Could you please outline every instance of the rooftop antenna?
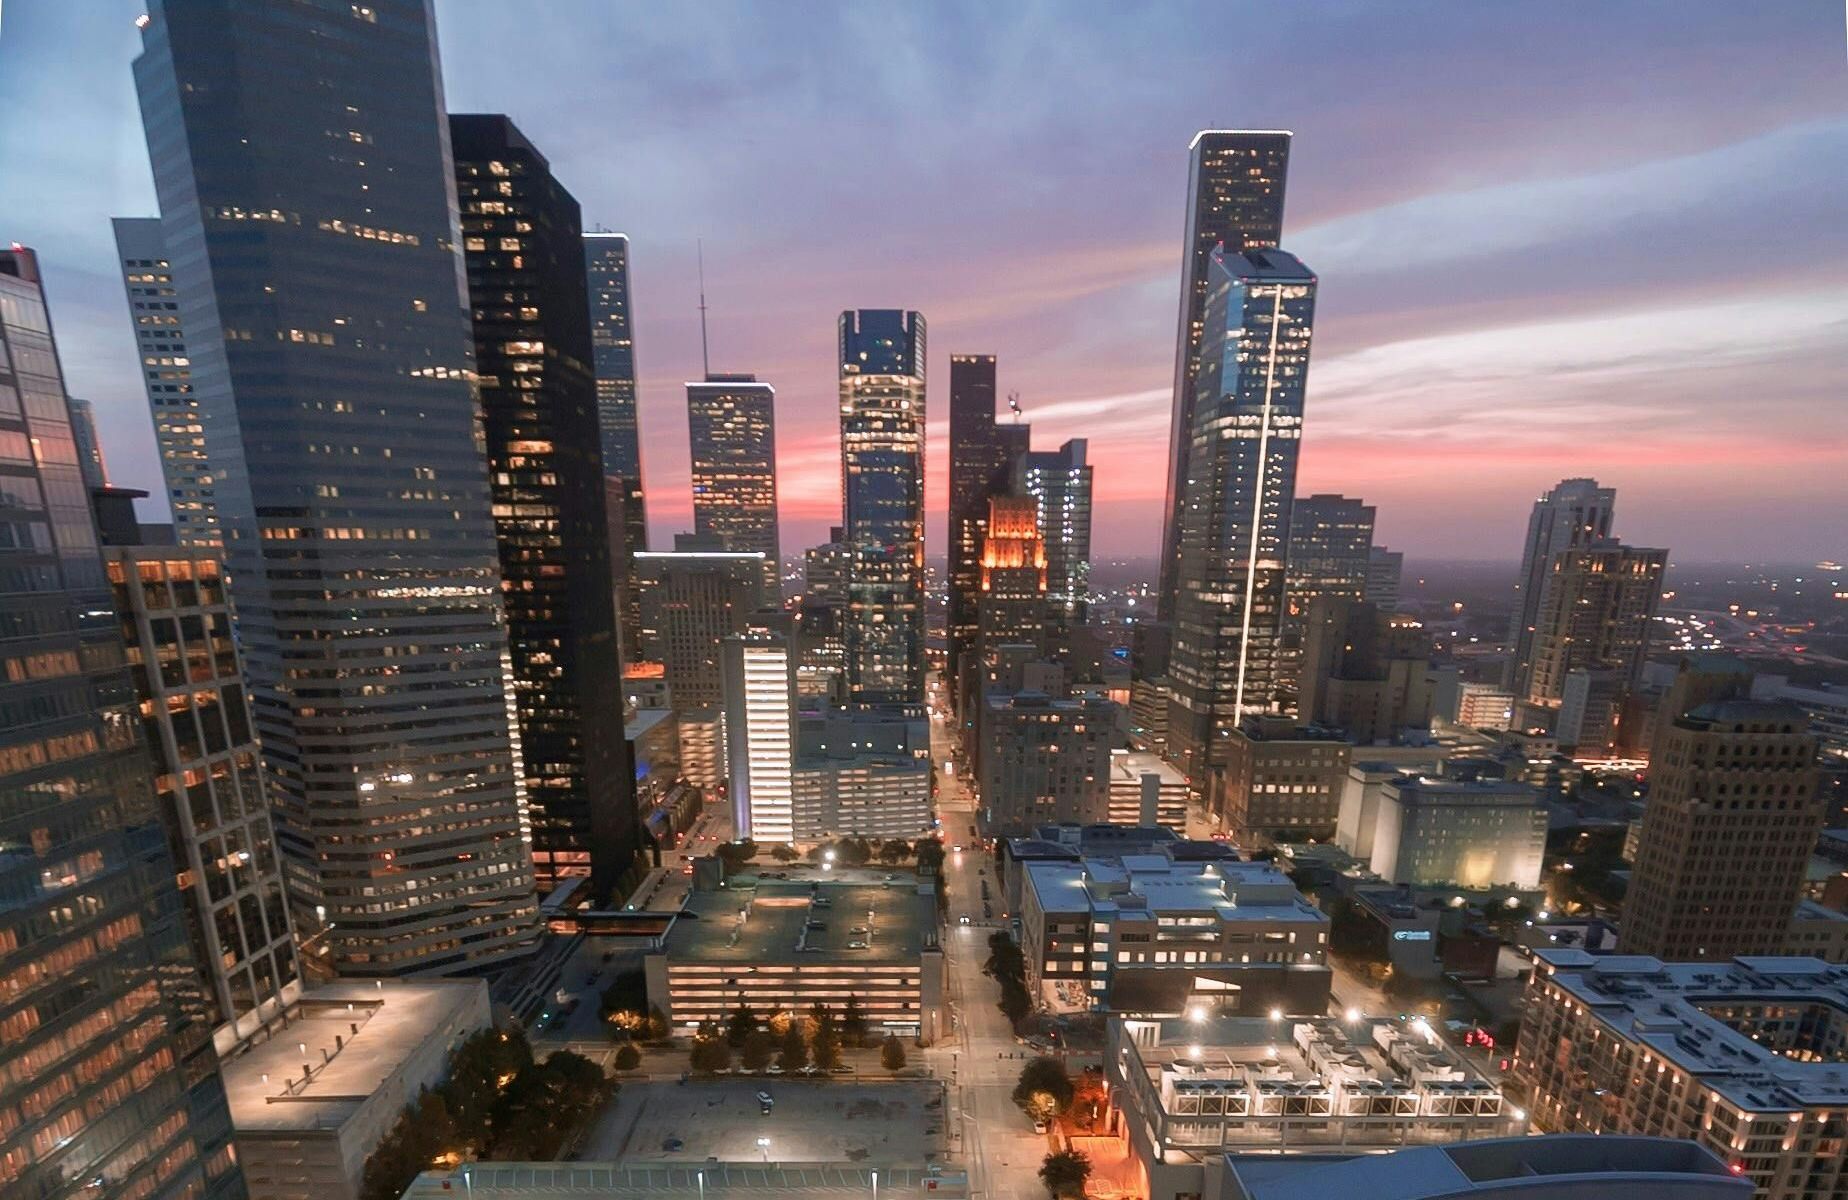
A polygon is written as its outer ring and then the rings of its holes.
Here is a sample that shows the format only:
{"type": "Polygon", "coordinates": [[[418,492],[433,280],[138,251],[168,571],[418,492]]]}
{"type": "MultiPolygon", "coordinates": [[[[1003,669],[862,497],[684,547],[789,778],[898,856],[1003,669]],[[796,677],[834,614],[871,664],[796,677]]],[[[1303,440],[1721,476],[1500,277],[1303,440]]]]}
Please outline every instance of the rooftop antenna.
{"type": "Polygon", "coordinates": [[[1018,425],[1022,415],[1022,408],[1018,391],[1011,391],[1007,397],[1008,406],[1012,414],[1014,424],[1018,425]]]}
{"type": "Polygon", "coordinates": [[[710,379],[710,371],[706,316],[707,306],[704,293],[703,270],[703,238],[696,241],[698,258],[699,298],[698,309],[700,314],[703,376],[710,379]]]}

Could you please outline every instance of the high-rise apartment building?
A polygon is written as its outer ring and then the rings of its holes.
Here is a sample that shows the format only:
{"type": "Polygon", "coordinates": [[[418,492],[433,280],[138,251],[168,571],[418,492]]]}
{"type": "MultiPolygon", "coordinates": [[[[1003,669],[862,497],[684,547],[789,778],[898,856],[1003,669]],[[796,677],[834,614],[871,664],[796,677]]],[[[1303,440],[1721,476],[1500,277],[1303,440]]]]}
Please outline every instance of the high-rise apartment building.
{"type": "Polygon", "coordinates": [[[1169,753],[1199,789],[1244,715],[1272,710],[1282,683],[1285,562],[1298,457],[1317,278],[1293,256],[1280,250],[1214,253],[1194,402],[1181,516],[1178,591],[1168,675],[1170,688],[1169,753]]]}
{"type": "Polygon", "coordinates": [[[529,837],[511,721],[506,638],[449,142],[430,7],[419,0],[371,0],[365,5],[232,5],[216,0],[158,0],[150,6],[135,67],[172,279],[203,424],[257,724],[298,924],[313,914],[339,971],[372,977],[482,969],[531,952],[539,933],[529,837]]]}
{"type": "Polygon", "coordinates": [[[176,541],[179,546],[215,550],[222,546],[211,469],[207,458],[204,413],[192,387],[190,358],[160,218],[114,218],[113,225],[146,396],[152,416],[167,502],[173,517],[176,541]]]}
{"type": "Polygon", "coordinates": [[[796,837],[806,840],[843,836],[874,838],[912,838],[932,835],[932,781],[929,720],[919,708],[846,710],[828,708],[799,716],[794,781],[796,837]]]}
{"type": "Polygon", "coordinates": [[[1056,629],[1052,641],[1063,649],[1071,631],[1087,622],[1091,548],[1093,467],[1087,462],[1088,439],[1068,439],[1055,451],[1031,451],[1016,456],[1013,469],[1012,491],[1033,498],[1046,555],[1048,621],[1056,629]]]}
{"type": "Polygon", "coordinates": [[[1516,608],[1510,623],[1511,654],[1505,684],[1519,697],[1527,696],[1545,583],[1558,554],[1610,538],[1616,489],[1600,487],[1594,479],[1576,478],[1564,480],[1535,501],[1523,545],[1516,608]]]}
{"type": "Polygon", "coordinates": [[[646,506],[643,494],[635,353],[630,288],[630,241],[623,233],[590,232],[582,236],[589,294],[601,448],[611,523],[612,563],[618,590],[618,615],[622,649],[626,658],[635,658],[640,641],[639,606],[633,574],[632,555],[648,549],[646,506]]]}
{"type": "Polygon", "coordinates": [[[1664,712],[1650,771],[1650,784],[1619,936],[1620,952],[1674,960],[1728,960],[1736,956],[1781,954],[1824,814],[1818,791],[1817,743],[1802,712],[1787,703],[1720,697],[1673,716],[1664,712]]]}
{"type": "Polygon", "coordinates": [[[985,707],[979,722],[983,744],[977,771],[985,829],[1023,835],[1038,825],[1058,822],[1099,823],[1109,820],[1112,750],[1121,747],[1118,706],[1108,699],[1088,695],[1060,698],[1039,691],[989,692],[978,701],[985,707]]]}
{"type": "Polygon", "coordinates": [[[965,656],[980,657],[976,648],[982,548],[990,498],[1007,490],[1011,465],[1029,446],[1030,427],[1017,422],[1003,425],[996,422],[996,356],[955,354],[950,357],[950,458],[948,536],[949,579],[948,600],[948,661],[954,696],[961,696],[965,656]]]}
{"type": "Polygon", "coordinates": [[[1208,810],[1242,845],[1326,839],[1336,833],[1353,748],[1335,731],[1276,715],[1252,715],[1228,733],[1222,764],[1214,768],[1206,790],[1208,810]]]}
{"type": "Polygon", "coordinates": [[[914,311],[861,309],[843,312],[839,321],[839,381],[845,538],[850,549],[849,606],[846,629],[848,697],[855,703],[921,704],[924,699],[925,649],[924,548],[924,476],[926,384],[926,322],[914,311]]]}
{"type": "Polygon", "coordinates": [[[542,891],[569,877],[590,876],[593,893],[605,893],[633,868],[642,845],[625,742],[609,733],[623,724],[616,609],[599,432],[599,413],[578,202],[556,181],[544,157],[504,115],[470,114],[450,118],[483,420],[535,872],[542,891]]]}
{"type": "Polygon", "coordinates": [[[691,459],[692,506],[697,534],[725,537],[733,550],[759,552],[765,557],[765,603],[780,604],[781,590],[777,505],[774,388],[749,374],[708,374],[703,382],[686,383],[691,459]]]}
{"type": "Polygon", "coordinates": [[[1621,702],[1622,694],[1639,681],[1660,599],[1667,550],[1634,548],[1606,538],[1556,553],[1542,579],[1540,601],[1531,631],[1526,690],[1519,697],[1530,705],[1557,710],[1566,694],[1568,680],[1574,672],[1609,671],[1618,678],[1603,706],[1607,712],[1621,702]]]}
{"type": "Polygon", "coordinates": [[[155,772],[144,746],[72,433],[52,328],[32,250],[0,248],[0,487],[6,496],[5,596],[0,601],[0,845],[0,981],[0,1194],[46,1200],[131,1196],[147,1200],[240,1200],[247,1192],[234,1158],[230,1117],[212,1046],[214,1006],[198,971],[168,846],[148,782],[155,772]]]}
{"type": "Polygon", "coordinates": [[[1339,729],[1357,744],[1393,742],[1403,734],[1428,732],[1434,710],[1434,691],[1429,662],[1432,641],[1420,623],[1408,617],[1382,612],[1371,603],[1333,596],[1319,596],[1307,608],[1300,660],[1297,712],[1301,719],[1339,729]]]}
{"type": "Polygon", "coordinates": [[[1356,601],[1365,600],[1376,509],[1359,499],[1332,494],[1316,494],[1294,499],[1288,545],[1286,593],[1289,621],[1299,630],[1306,621],[1312,603],[1321,596],[1356,601]]]}
{"type": "Polygon", "coordinates": [[[795,839],[793,777],[796,736],[795,653],[788,639],[774,634],[748,634],[728,637],[721,648],[728,785],[736,837],[761,842],[789,842],[795,839]]]}
{"type": "Polygon", "coordinates": [[[208,983],[216,1048],[222,1056],[269,1025],[299,998],[302,984],[269,805],[221,568],[216,558],[205,551],[168,546],[111,546],[103,550],[128,660],[137,688],[141,721],[155,762],[154,787],[187,913],[190,938],[208,983]]]}
{"type": "Polygon", "coordinates": [[[1285,131],[1209,130],[1198,133],[1191,144],[1170,436],[1169,469],[1163,516],[1158,604],[1160,620],[1173,619],[1181,554],[1182,525],[1194,447],[1196,380],[1204,359],[1208,297],[1212,289],[1212,260],[1218,248],[1235,257],[1247,251],[1275,248],[1280,242],[1291,134],[1285,131]]]}

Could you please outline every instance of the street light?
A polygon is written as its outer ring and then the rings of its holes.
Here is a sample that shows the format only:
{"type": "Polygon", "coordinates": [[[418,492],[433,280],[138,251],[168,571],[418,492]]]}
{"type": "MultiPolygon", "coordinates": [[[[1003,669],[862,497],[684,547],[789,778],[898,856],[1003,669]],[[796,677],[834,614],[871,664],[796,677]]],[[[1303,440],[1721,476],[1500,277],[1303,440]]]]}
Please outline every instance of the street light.
{"type": "Polygon", "coordinates": [[[878,1200],[878,1174],[876,1169],[871,1171],[872,1195],[872,1200],[878,1200]]]}
{"type": "Polygon", "coordinates": [[[763,1161],[767,1166],[767,1152],[771,1140],[767,1137],[757,1137],[756,1142],[763,1157],[763,1161]]]}
{"type": "Polygon", "coordinates": [[[704,1174],[702,1170],[695,1173],[698,1186],[698,1191],[700,1200],[704,1200],[704,1193],[703,1180],[704,1174]]]}

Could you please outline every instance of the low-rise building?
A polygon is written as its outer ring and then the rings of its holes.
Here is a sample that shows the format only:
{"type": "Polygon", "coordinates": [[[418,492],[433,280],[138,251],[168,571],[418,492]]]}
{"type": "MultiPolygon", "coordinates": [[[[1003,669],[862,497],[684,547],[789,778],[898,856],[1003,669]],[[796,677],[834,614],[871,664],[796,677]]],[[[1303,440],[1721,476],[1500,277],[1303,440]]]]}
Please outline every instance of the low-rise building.
{"type": "Polygon", "coordinates": [[[1515,697],[1510,691],[1487,683],[1464,682],[1459,685],[1455,722],[1462,727],[1481,730],[1504,731],[1513,727],[1515,697]]]}
{"type": "Polygon", "coordinates": [[[1303,898],[1281,871],[1271,864],[1224,861],[1185,862],[1157,853],[1026,862],[1021,873],[1020,936],[1029,987],[1047,1005],[1066,1010],[1098,1008],[1131,1013],[1179,1013],[1198,995],[1233,1012],[1266,1012],[1279,1005],[1289,1012],[1323,1012],[1331,985],[1326,961],[1328,918],[1303,898]]]}
{"type": "Polygon", "coordinates": [[[1814,957],[1833,964],[1848,963],[1848,914],[1812,900],[1803,899],[1798,904],[1787,934],[1785,952],[1790,955],[1814,957]]]}
{"type": "Polygon", "coordinates": [[[1208,1168],[1231,1150],[1289,1155],[1364,1151],[1514,1134],[1523,1131],[1523,1114],[1505,1101],[1498,1086],[1440,1040],[1424,1020],[1274,1015],[1226,1018],[1201,1005],[1198,1011],[1167,1019],[1111,1018],[1103,1064],[1111,1107],[1110,1128],[1125,1144],[1133,1165],[1133,1194],[1165,1200],[1210,1194],[1208,1168]]]}
{"type": "Polygon", "coordinates": [[[423,1089],[436,1086],[446,1077],[451,1053],[469,1036],[490,1026],[489,986],[482,980],[336,982],[311,989],[291,1012],[288,1024],[221,1066],[240,1160],[251,1200],[359,1200],[366,1159],[423,1089]]]}
{"type": "Polygon", "coordinates": [[[1110,753],[1109,822],[1114,825],[1141,826],[1156,825],[1174,830],[1178,835],[1185,832],[1189,789],[1184,775],[1153,752],[1114,748],[1110,753]]]}
{"type": "Polygon", "coordinates": [[[942,952],[938,941],[935,896],[929,883],[902,869],[879,883],[737,877],[710,888],[696,885],[656,949],[644,959],[648,1000],[661,1008],[675,1028],[688,1028],[706,1020],[722,1021],[742,1003],[763,1019],[778,1013],[804,1014],[818,1002],[839,1013],[850,998],[857,1002],[871,1029],[933,1041],[949,1030],[942,952]]]}
{"type": "Polygon", "coordinates": [[[916,838],[932,828],[932,789],[928,720],[921,708],[892,711],[827,709],[818,714],[804,713],[799,717],[794,775],[795,828],[797,840],[814,840],[840,835],[874,838],[916,838]]]}
{"type": "Polygon", "coordinates": [[[1744,957],[1724,962],[1665,963],[1651,956],[1597,955],[1574,949],[1540,949],[1528,991],[1514,1062],[1515,1076],[1526,1086],[1534,1127],[1551,1132],[1638,1134],[1690,1139],[1707,1148],[1755,1185],[1759,1200],[1812,1200],[1848,1193],[1848,968],[1805,957],[1744,957]]]}
{"type": "Polygon", "coordinates": [[[1017,834],[1045,822],[1102,822],[1109,816],[1111,752],[1122,740],[1118,706],[1104,697],[1085,695],[1057,698],[1040,691],[990,692],[983,701],[979,786],[985,829],[1017,834]]]}
{"type": "Polygon", "coordinates": [[[1215,769],[1208,790],[1208,807],[1242,845],[1332,837],[1335,831],[1352,748],[1337,731],[1272,715],[1246,717],[1228,740],[1224,763],[1215,769]]]}
{"type": "Polygon", "coordinates": [[[1538,885],[1547,831],[1547,810],[1541,793],[1531,785],[1497,780],[1463,780],[1403,774],[1382,784],[1373,833],[1355,840],[1371,843],[1371,871],[1391,883],[1418,886],[1453,885],[1465,889],[1506,888],[1529,891],[1538,885]]]}

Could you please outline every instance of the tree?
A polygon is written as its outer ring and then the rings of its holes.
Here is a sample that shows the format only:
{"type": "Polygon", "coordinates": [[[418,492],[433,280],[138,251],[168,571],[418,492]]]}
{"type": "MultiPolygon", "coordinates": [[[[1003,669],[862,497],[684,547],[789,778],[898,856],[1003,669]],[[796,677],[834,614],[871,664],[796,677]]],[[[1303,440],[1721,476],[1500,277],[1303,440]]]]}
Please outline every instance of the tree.
{"type": "Polygon", "coordinates": [[[945,856],[941,841],[934,837],[920,838],[916,846],[916,862],[917,870],[920,875],[940,875],[945,856]]]}
{"type": "Polygon", "coordinates": [[[731,1064],[731,1048],[718,1024],[709,1020],[701,1023],[696,1030],[689,1056],[689,1065],[695,1071],[705,1075],[728,1069],[731,1064]]]}
{"type": "Polygon", "coordinates": [[[857,1046],[864,1044],[868,1029],[864,1012],[855,995],[850,994],[844,1006],[839,1025],[841,1036],[847,1044],[857,1046]]]}
{"type": "Polygon", "coordinates": [[[769,1066],[777,1046],[776,1041],[768,1031],[763,1029],[753,1029],[743,1041],[740,1057],[740,1064],[743,1069],[752,1073],[762,1072],[769,1066]]]}
{"type": "Polygon", "coordinates": [[[625,1044],[617,1050],[615,1057],[615,1067],[620,1070],[635,1070],[641,1065],[641,1053],[633,1044],[625,1044]]]}
{"type": "Polygon", "coordinates": [[[895,1074],[906,1066],[906,1051],[901,1041],[894,1034],[888,1034],[881,1047],[881,1065],[887,1070],[895,1074]]]}
{"type": "Polygon", "coordinates": [[[756,855],[758,847],[753,841],[746,839],[720,845],[715,852],[722,860],[724,876],[729,877],[742,871],[756,855]]]}
{"type": "Polygon", "coordinates": [[[896,865],[911,856],[911,844],[901,839],[887,839],[878,846],[878,857],[881,862],[887,865],[896,865]]]}
{"type": "Polygon", "coordinates": [[[534,1063],[521,1070],[505,1089],[494,1118],[495,1136],[491,1157],[505,1161],[538,1161],[555,1159],[575,1130],[609,1098],[614,1088],[599,1065],[571,1051],[557,1051],[542,1064],[534,1063]]]}
{"type": "Polygon", "coordinates": [[[817,1027],[813,1040],[812,1053],[814,1064],[819,1071],[830,1072],[841,1065],[841,1040],[838,1030],[831,1020],[827,1024],[817,1027]]]}
{"type": "Polygon", "coordinates": [[[651,1005],[648,1011],[644,1034],[649,1042],[663,1042],[669,1038],[670,1028],[666,1015],[659,1005],[651,1005]]]}
{"type": "Polygon", "coordinates": [[[771,848],[771,855],[776,861],[787,864],[795,861],[801,856],[793,847],[779,842],[771,848]]]}
{"type": "Polygon", "coordinates": [[[1011,1024],[1017,1027],[1032,1011],[1033,1005],[1029,994],[1022,983],[1012,980],[1003,982],[997,1006],[1011,1024]]]}
{"type": "Polygon", "coordinates": [[[1036,1121],[1048,1121],[1070,1109],[1075,1093],[1075,1087],[1061,1060],[1050,1057],[1041,1057],[1028,1062],[1022,1070],[1011,1095],[1013,1102],[1036,1121]]]}
{"type": "Polygon", "coordinates": [[[1061,1198],[1081,1196],[1092,1170],[1092,1165],[1087,1155],[1077,1150],[1065,1150],[1046,1155],[1038,1175],[1053,1197],[1061,1198]]]}
{"type": "Polygon", "coordinates": [[[442,1094],[426,1090],[412,1103],[403,1109],[397,1121],[367,1159],[362,1179],[362,1200],[397,1200],[415,1177],[435,1159],[446,1153],[462,1153],[464,1141],[450,1117],[442,1094]]]}
{"type": "Polygon", "coordinates": [[[751,1032],[758,1027],[757,1017],[742,1000],[728,1016],[725,1029],[726,1042],[734,1049],[741,1048],[751,1032]]]}
{"type": "Polygon", "coordinates": [[[873,846],[865,838],[844,838],[835,846],[838,860],[849,866],[864,866],[873,858],[873,846]]]}
{"type": "Polygon", "coordinates": [[[783,1034],[778,1057],[778,1064],[785,1073],[793,1073],[801,1070],[808,1062],[809,1052],[801,1022],[791,1021],[783,1034]]]}
{"type": "Polygon", "coordinates": [[[489,1029],[476,1033],[464,1041],[452,1055],[448,1080],[443,1086],[443,1099],[461,1137],[470,1145],[482,1150],[489,1144],[492,1118],[506,1084],[533,1061],[530,1045],[521,1031],[489,1029]]]}

